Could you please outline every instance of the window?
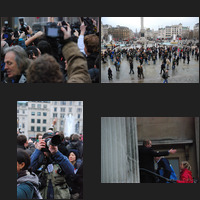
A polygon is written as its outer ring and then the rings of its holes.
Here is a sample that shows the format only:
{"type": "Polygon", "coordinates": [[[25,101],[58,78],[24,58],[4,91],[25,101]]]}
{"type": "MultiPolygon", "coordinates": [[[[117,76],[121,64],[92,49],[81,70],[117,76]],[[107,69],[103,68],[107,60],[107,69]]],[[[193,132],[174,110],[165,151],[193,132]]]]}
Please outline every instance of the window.
{"type": "Polygon", "coordinates": [[[77,118],[79,119],[80,118],[80,114],[78,114],[77,118]]]}
{"type": "Polygon", "coordinates": [[[71,107],[73,102],[71,101],[70,101],[69,105],[70,103],[70,105],[71,107]]]}
{"type": "Polygon", "coordinates": [[[46,124],[46,119],[43,119],[43,124],[46,124]]]}
{"type": "Polygon", "coordinates": [[[37,123],[41,123],[41,120],[39,119],[37,119],[37,123]]]}
{"type": "Polygon", "coordinates": [[[41,112],[37,112],[37,116],[41,116],[41,112]]]}
{"type": "Polygon", "coordinates": [[[69,112],[72,112],[72,107],[69,107],[69,112]]]}
{"type": "Polygon", "coordinates": [[[47,112],[43,112],[43,116],[47,116],[47,112]]]}
{"type": "Polygon", "coordinates": [[[37,104],[37,108],[41,108],[41,104],[37,104]]]}
{"type": "Polygon", "coordinates": [[[31,115],[34,116],[35,116],[35,112],[31,112],[31,115]]]}
{"type": "Polygon", "coordinates": [[[77,108],[77,112],[82,112],[82,108],[77,108]]]}
{"type": "Polygon", "coordinates": [[[35,127],[33,126],[31,126],[31,131],[35,131],[35,127]]]}
{"type": "Polygon", "coordinates": [[[66,101],[62,101],[61,100],[60,105],[66,105],[66,101]]]}
{"type": "Polygon", "coordinates": [[[35,119],[31,119],[31,123],[35,123],[35,119]]]}
{"type": "Polygon", "coordinates": [[[37,132],[40,132],[40,127],[37,127],[37,132]]]}
{"type": "Polygon", "coordinates": [[[57,107],[54,107],[54,112],[57,112],[57,107]]]}
{"type": "Polygon", "coordinates": [[[47,108],[47,105],[45,104],[44,103],[43,108],[47,108]]]}
{"type": "Polygon", "coordinates": [[[79,106],[81,106],[82,102],[80,100],[79,102],[79,106]]]}
{"type": "Polygon", "coordinates": [[[65,114],[60,114],[60,118],[62,118],[62,120],[65,116],[65,114]]]}
{"type": "Polygon", "coordinates": [[[60,112],[65,112],[65,108],[61,107],[60,110],[60,112]]]}
{"type": "Polygon", "coordinates": [[[53,118],[57,117],[57,113],[53,113],[53,118]]]}
{"type": "Polygon", "coordinates": [[[42,131],[45,132],[46,132],[46,127],[42,127],[42,131]]]}
{"type": "Polygon", "coordinates": [[[31,107],[34,108],[35,108],[35,104],[31,104],[31,107]]]}
{"type": "Polygon", "coordinates": [[[54,101],[54,105],[57,105],[57,101],[54,101]]]}

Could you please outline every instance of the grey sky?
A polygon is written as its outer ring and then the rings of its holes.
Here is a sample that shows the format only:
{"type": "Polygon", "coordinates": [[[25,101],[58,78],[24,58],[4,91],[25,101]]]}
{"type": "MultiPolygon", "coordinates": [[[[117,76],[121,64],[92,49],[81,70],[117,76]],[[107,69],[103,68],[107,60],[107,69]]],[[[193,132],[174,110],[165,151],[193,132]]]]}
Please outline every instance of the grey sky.
{"type": "MultiPolygon", "coordinates": [[[[148,28],[156,30],[158,30],[158,28],[165,28],[163,27],[173,25],[177,25],[181,22],[183,26],[189,26],[191,30],[192,30],[195,24],[198,23],[199,23],[199,17],[144,17],[144,28],[148,28]]],[[[107,24],[111,25],[114,27],[118,25],[129,27],[131,29],[135,32],[137,28],[137,31],[140,31],[140,21],[141,23],[140,17],[102,17],[101,20],[104,25],[107,24]]]]}

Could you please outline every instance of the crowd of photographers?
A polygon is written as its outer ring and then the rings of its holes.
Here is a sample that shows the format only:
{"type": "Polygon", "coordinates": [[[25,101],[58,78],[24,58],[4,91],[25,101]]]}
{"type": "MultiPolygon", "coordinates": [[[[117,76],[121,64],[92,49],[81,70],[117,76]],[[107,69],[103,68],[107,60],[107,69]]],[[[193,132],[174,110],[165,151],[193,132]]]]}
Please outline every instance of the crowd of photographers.
{"type": "Polygon", "coordinates": [[[45,134],[38,133],[34,141],[30,140],[28,141],[26,136],[22,134],[17,133],[17,199],[83,199],[83,139],[82,135],[77,134],[73,134],[69,137],[64,137],[63,133],[57,131],[53,132],[51,127],[45,134]]]}
{"type": "Polygon", "coordinates": [[[62,20],[63,21],[54,22],[54,18],[49,18],[49,20],[42,30],[33,31],[31,27],[24,22],[23,18],[19,18],[20,29],[13,31],[6,21],[1,32],[1,82],[8,83],[85,83],[99,83],[99,35],[97,21],[94,20],[88,17],[80,17],[80,21],[74,24],[70,24],[62,20]]]}

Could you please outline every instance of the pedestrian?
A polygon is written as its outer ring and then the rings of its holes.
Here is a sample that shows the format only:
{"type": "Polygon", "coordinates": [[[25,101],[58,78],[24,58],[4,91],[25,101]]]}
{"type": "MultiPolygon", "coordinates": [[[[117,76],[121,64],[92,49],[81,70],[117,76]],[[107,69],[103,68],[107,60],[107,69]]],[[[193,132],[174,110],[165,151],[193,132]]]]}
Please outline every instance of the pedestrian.
{"type": "Polygon", "coordinates": [[[165,70],[165,66],[164,62],[162,62],[160,74],[162,74],[162,71],[164,74],[165,70]]]}
{"type": "Polygon", "coordinates": [[[152,56],[153,63],[155,66],[156,62],[156,57],[154,53],[152,56]]]}
{"type": "Polygon", "coordinates": [[[131,71],[133,75],[134,73],[133,66],[133,62],[130,62],[130,70],[129,74],[131,74],[131,71]]]}
{"type": "Polygon", "coordinates": [[[143,68],[143,66],[141,64],[137,67],[138,71],[138,76],[141,80],[141,75],[144,79],[143,68]]]}
{"type": "Polygon", "coordinates": [[[172,62],[172,70],[176,69],[175,68],[176,62],[176,58],[174,58],[172,62]]]}
{"type": "Polygon", "coordinates": [[[167,68],[167,70],[169,70],[169,66],[171,63],[168,57],[166,60],[167,68]]]}
{"type": "Polygon", "coordinates": [[[179,64],[179,56],[177,56],[176,61],[178,67],[179,64]]]}
{"type": "Polygon", "coordinates": [[[188,65],[190,61],[190,57],[188,53],[187,58],[187,63],[188,65]]]}
{"type": "Polygon", "coordinates": [[[108,69],[108,79],[111,80],[112,80],[112,71],[110,67],[108,69]]]}
{"type": "Polygon", "coordinates": [[[169,75],[168,74],[168,70],[164,71],[164,72],[162,76],[163,80],[164,79],[163,83],[168,83],[168,79],[169,75]]]}

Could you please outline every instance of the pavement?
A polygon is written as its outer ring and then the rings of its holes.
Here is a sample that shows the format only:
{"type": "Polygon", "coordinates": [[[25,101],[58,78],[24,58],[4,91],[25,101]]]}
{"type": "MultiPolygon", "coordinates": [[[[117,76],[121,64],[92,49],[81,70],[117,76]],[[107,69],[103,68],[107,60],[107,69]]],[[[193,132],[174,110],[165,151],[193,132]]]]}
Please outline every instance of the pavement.
{"type": "MultiPolygon", "coordinates": [[[[106,63],[101,62],[101,83],[163,83],[163,79],[161,74],[160,73],[161,66],[162,62],[162,60],[158,58],[155,65],[154,65],[152,59],[148,65],[143,62],[143,67],[144,79],[142,78],[138,78],[137,73],[137,66],[139,65],[139,61],[136,61],[135,57],[134,59],[133,65],[134,67],[134,74],[129,74],[130,70],[130,66],[128,61],[127,60],[126,56],[124,56],[121,60],[120,72],[116,71],[116,69],[114,65],[109,57],[107,58],[106,63]],[[112,81],[108,79],[108,67],[110,67],[112,71],[113,77],[112,81]]],[[[179,64],[173,71],[171,66],[172,65],[170,65],[168,73],[170,77],[168,79],[168,83],[199,83],[199,61],[195,60],[195,56],[190,56],[190,61],[188,65],[187,63],[187,58],[183,64],[183,59],[179,59],[179,64]]]]}

